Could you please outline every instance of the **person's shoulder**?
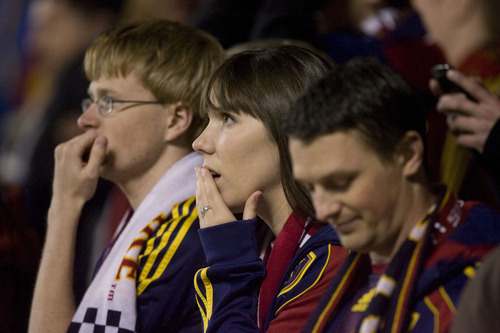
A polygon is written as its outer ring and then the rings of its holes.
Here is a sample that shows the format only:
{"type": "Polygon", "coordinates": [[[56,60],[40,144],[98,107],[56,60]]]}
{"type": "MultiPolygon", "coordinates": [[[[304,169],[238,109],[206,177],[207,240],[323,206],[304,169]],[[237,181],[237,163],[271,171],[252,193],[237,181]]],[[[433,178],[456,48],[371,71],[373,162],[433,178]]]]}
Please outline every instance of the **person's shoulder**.
{"type": "Polygon", "coordinates": [[[481,247],[486,244],[493,245],[500,244],[500,213],[496,211],[484,204],[473,201],[467,201],[463,203],[462,213],[462,222],[446,239],[447,243],[452,242],[467,247],[481,247]]]}
{"type": "Polygon", "coordinates": [[[184,238],[195,237],[193,236],[188,236],[193,233],[198,240],[197,234],[199,229],[199,223],[195,197],[194,196],[174,205],[170,213],[167,217],[161,219],[159,226],[155,231],[148,241],[148,243],[155,243],[155,246],[164,246],[172,242],[182,242],[184,238]],[[169,238],[170,242],[156,242],[155,239],[164,238],[166,233],[170,234],[169,238]]]}
{"type": "Polygon", "coordinates": [[[201,245],[198,235],[199,225],[198,216],[196,211],[195,196],[173,206],[169,216],[161,220],[158,227],[147,241],[139,257],[140,264],[137,281],[138,281],[137,289],[139,294],[153,282],[157,280],[164,280],[170,278],[171,274],[180,271],[180,267],[184,267],[183,271],[188,270],[188,267],[195,266],[193,272],[202,266],[205,262],[201,245]]]}
{"type": "Polygon", "coordinates": [[[194,196],[176,204],[172,207],[172,210],[170,218],[172,219],[184,216],[192,216],[196,218],[198,217],[196,206],[196,197],[194,196]]]}
{"type": "Polygon", "coordinates": [[[474,201],[466,201],[463,206],[464,222],[458,229],[470,229],[487,234],[484,236],[489,236],[500,241],[500,212],[482,203],[474,201]]]}

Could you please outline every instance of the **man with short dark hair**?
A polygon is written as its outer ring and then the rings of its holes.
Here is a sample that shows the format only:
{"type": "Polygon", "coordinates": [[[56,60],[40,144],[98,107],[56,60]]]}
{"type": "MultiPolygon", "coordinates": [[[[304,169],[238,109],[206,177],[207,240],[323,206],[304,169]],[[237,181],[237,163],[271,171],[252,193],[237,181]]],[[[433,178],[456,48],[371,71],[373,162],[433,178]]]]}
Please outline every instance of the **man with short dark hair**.
{"type": "Polygon", "coordinates": [[[309,185],[318,220],[327,221],[337,231],[342,245],[351,251],[310,320],[306,332],[445,332],[449,329],[462,288],[468,279],[473,276],[475,267],[500,239],[500,216],[482,204],[462,201],[443,186],[431,186],[428,182],[425,165],[426,128],[425,117],[418,98],[406,82],[388,68],[370,59],[354,60],[339,66],[315,85],[289,110],[284,125],[290,137],[289,144],[295,177],[309,185]]]}

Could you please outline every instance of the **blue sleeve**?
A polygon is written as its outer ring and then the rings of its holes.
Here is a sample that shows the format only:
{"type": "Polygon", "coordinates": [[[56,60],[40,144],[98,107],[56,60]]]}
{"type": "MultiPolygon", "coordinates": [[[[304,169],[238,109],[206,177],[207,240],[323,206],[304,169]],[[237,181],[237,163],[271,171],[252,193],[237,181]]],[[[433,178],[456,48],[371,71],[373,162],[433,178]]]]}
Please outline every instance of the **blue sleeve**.
{"type": "Polygon", "coordinates": [[[159,227],[148,241],[139,258],[139,269],[137,275],[137,304],[138,314],[137,331],[142,333],[171,332],[200,332],[202,327],[201,317],[196,306],[192,280],[197,270],[207,265],[198,235],[199,223],[194,197],[173,207],[172,213],[159,227]]]}
{"type": "Polygon", "coordinates": [[[222,225],[198,230],[209,266],[200,270],[196,273],[195,280],[196,297],[202,317],[205,332],[259,332],[256,318],[259,288],[265,275],[265,263],[259,258],[255,227],[255,220],[245,220],[232,222],[222,225]]]}

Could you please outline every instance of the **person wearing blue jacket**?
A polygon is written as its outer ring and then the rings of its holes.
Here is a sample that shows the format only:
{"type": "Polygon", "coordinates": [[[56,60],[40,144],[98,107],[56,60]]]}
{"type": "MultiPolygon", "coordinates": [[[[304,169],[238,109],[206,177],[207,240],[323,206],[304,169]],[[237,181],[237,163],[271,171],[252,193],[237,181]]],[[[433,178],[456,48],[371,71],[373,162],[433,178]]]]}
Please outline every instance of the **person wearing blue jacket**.
{"type": "Polygon", "coordinates": [[[198,304],[203,318],[205,332],[298,332],[303,328],[331,279],[347,255],[347,251],[339,245],[339,240],[334,230],[324,223],[316,222],[307,189],[293,179],[286,138],[281,128],[281,116],[300,94],[329,70],[329,63],[310,50],[292,45],[238,52],[225,61],[209,80],[204,93],[204,104],[210,121],[201,135],[194,141],[193,148],[204,156],[203,167],[197,168],[197,193],[196,197],[201,229],[199,233],[208,266],[198,271],[195,278],[198,304]],[[261,227],[270,232],[260,233],[261,227]]]}

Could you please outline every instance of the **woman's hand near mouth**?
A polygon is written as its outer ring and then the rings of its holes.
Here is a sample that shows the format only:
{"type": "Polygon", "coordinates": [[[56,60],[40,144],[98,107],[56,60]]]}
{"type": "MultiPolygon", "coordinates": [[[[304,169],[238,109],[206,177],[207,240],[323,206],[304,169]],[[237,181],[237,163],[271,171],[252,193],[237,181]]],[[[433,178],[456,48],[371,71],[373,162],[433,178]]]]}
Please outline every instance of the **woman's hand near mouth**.
{"type": "MultiPolygon", "coordinates": [[[[195,171],[197,179],[196,202],[200,223],[200,227],[203,228],[219,225],[237,220],[235,216],[227,206],[224,201],[218,190],[212,175],[210,171],[204,167],[196,167],[195,171]],[[202,215],[202,210],[204,211],[202,215]]],[[[262,191],[255,191],[250,195],[245,204],[243,215],[244,220],[255,218],[257,215],[258,202],[262,194],[262,191]]]]}

